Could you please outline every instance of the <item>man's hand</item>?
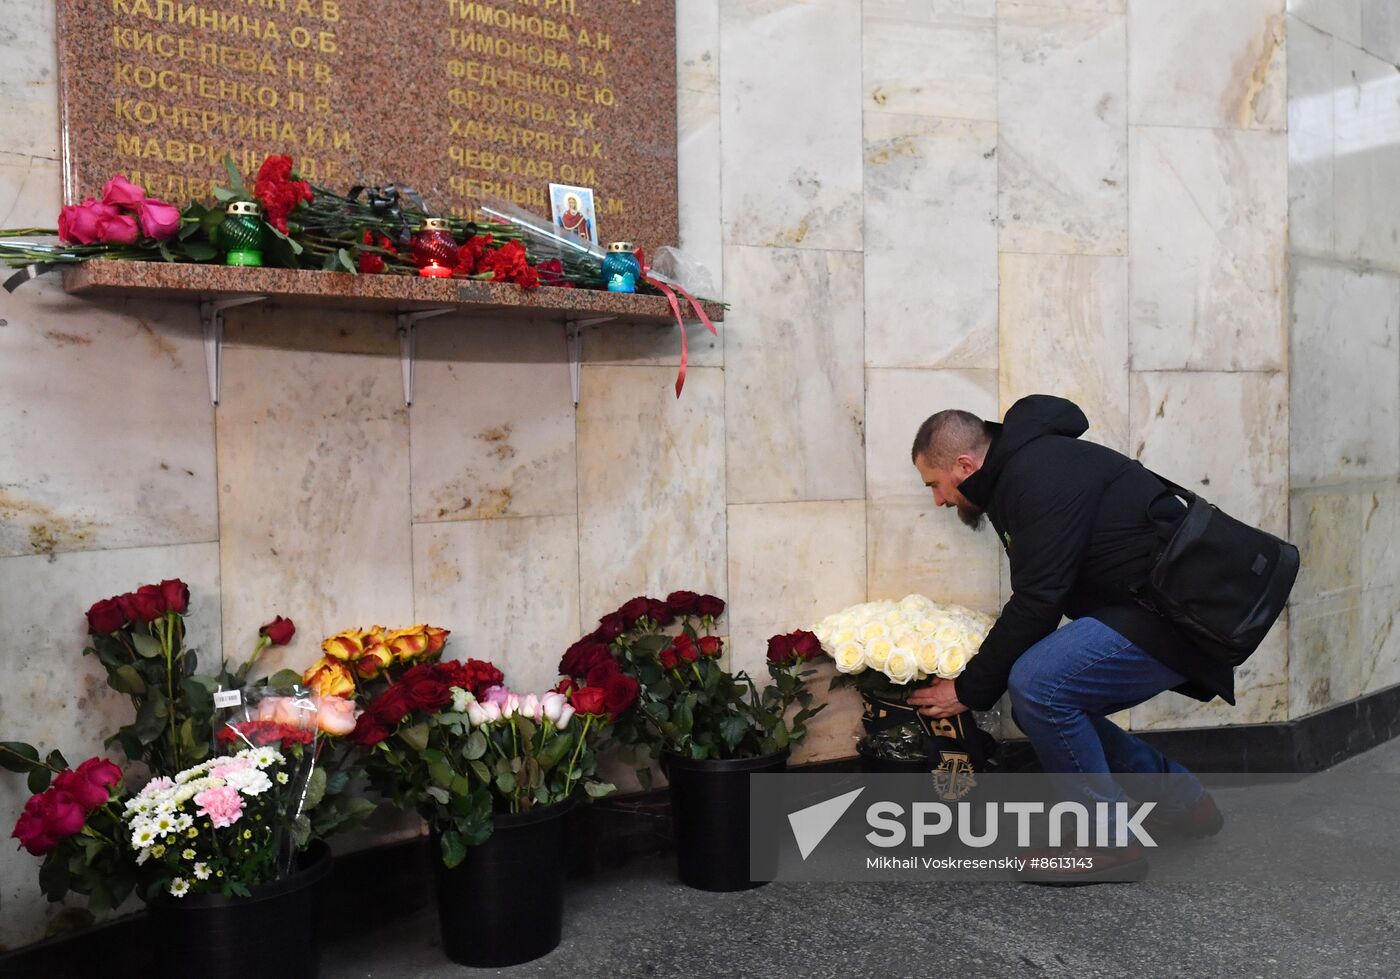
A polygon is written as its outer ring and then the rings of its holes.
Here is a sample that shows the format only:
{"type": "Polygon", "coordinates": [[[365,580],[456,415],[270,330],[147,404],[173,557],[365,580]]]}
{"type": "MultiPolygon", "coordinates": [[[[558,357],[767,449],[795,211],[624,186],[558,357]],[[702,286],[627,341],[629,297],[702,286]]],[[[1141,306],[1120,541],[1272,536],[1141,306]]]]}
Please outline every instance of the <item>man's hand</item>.
{"type": "Polygon", "coordinates": [[[908,703],[919,708],[922,715],[935,718],[949,717],[969,710],[957,698],[954,681],[948,679],[938,679],[930,686],[915,690],[908,698],[908,703]]]}

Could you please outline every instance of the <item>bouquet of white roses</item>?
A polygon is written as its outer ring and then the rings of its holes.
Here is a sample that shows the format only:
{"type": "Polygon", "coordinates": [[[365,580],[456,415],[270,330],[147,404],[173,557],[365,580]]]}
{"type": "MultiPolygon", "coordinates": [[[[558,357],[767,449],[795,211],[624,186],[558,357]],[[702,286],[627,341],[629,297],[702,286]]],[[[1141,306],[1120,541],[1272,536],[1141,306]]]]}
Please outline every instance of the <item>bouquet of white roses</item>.
{"type": "Polygon", "coordinates": [[[898,602],[878,601],[855,605],[825,618],[812,629],[835,662],[838,671],[863,692],[903,698],[905,686],[931,677],[956,678],[976,653],[994,621],[991,617],[959,605],[940,605],[921,595],[910,595],[898,602]]]}
{"type": "Polygon", "coordinates": [[[149,898],[164,890],[178,899],[191,892],[249,896],[251,887],[277,877],[279,844],[288,805],[301,790],[288,773],[285,756],[273,746],[248,748],[234,755],[211,759],[171,777],[156,777],[126,803],[124,817],[138,866],[153,860],[155,869],[147,868],[149,898]]]}

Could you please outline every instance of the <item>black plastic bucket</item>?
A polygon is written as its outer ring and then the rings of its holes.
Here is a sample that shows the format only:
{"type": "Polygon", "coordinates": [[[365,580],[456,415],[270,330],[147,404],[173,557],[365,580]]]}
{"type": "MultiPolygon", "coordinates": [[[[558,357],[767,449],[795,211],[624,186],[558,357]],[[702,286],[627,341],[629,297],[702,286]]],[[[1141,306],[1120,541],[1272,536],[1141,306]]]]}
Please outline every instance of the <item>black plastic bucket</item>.
{"type": "Polygon", "coordinates": [[[787,757],[786,751],[753,758],[721,760],[696,760],[668,753],[663,762],[670,786],[672,822],[679,878],[685,885],[701,890],[724,892],[750,889],[766,882],[750,879],[750,804],[749,775],[784,771],[787,757]]]}
{"type": "Polygon", "coordinates": [[[315,979],[319,970],[318,917],[324,902],[320,891],[333,863],[328,846],[317,840],[302,855],[299,870],[288,877],[251,889],[251,896],[193,895],[178,899],[161,900],[151,906],[152,934],[158,937],[159,976],[197,976],[201,979],[315,979]]]}
{"type": "Polygon", "coordinates": [[[444,867],[436,836],[433,841],[438,913],[444,952],[454,963],[481,968],[515,965],[544,956],[559,945],[562,934],[564,876],[563,817],[575,804],[568,802],[516,814],[495,814],[493,835],[482,845],[469,848],[463,862],[453,869],[444,867]]]}

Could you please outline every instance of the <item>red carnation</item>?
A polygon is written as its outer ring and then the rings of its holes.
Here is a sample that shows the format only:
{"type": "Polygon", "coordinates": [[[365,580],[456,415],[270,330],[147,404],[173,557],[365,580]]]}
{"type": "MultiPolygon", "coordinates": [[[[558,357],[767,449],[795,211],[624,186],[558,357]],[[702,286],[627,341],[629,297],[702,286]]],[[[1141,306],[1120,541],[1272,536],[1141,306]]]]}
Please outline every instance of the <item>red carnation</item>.
{"type": "Polygon", "coordinates": [[[720,656],[722,651],[722,640],[716,636],[703,636],[698,639],[698,644],[701,654],[707,657],[716,658],[720,656]]]}
{"type": "Polygon", "coordinates": [[[463,665],[460,679],[466,682],[456,682],[452,684],[467,690],[477,697],[482,696],[487,688],[502,684],[504,678],[502,672],[490,662],[474,659],[468,659],[463,665]]]}
{"type": "Polygon", "coordinates": [[[707,617],[716,618],[723,613],[725,606],[724,601],[712,595],[703,595],[696,601],[696,614],[707,617]]]}
{"type": "Polygon", "coordinates": [[[94,634],[108,634],[121,629],[128,619],[118,600],[114,598],[101,600],[93,604],[87,612],[87,617],[90,631],[94,634]]]}
{"type": "Polygon", "coordinates": [[[287,218],[302,201],[310,201],[314,196],[308,182],[292,180],[292,158],[285,155],[269,155],[260,167],[254,187],[254,195],[263,206],[265,220],[284,234],[288,232],[287,218]]]}
{"type": "Polygon", "coordinates": [[[606,711],[606,695],[604,689],[600,687],[582,687],[574,690],[570,696],[570,702],[577,712],[582,714],[603,715],[606,711]]]}
{"type": "Polygon", "coordinates": [[[163,580],[158,587],[164,600],[167,611],[183,614],[187,611],[190,595],[188,586],[180,579],[163,580]]]}
{"type": "Polygon", "coordinates": [[[357,270],[363,274],[379,274],[385,272],[386,264],[382,257],[373,253],[360,252],[357,257],[357,270]]]}
{"type": "Polygon", "coordinates": [[[699,614],[696,610],[700,596],[692,591],[679,590],[673,592],[667,596],[666,601],[669,606],[677,615],[690,615],[699,614]]]}
{"type": "Polygon", "coordinates": [[[640,689],[639,682],[627,674],[617,673],[608,679],[603,688],[605,696],[605,705],[609,714],[616,717],[632,708],[637,701],[640,689]]]}

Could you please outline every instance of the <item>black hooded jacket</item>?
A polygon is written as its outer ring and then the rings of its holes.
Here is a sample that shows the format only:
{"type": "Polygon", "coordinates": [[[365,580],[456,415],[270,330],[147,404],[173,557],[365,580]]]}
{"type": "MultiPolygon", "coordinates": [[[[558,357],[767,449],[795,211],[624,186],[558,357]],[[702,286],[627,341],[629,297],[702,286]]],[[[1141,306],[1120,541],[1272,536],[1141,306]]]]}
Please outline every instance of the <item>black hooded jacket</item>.
{"type": "MultiPolygon", "coordinates": [[[[1089,428],[1085,414],[1069,400],[1034,394],[1016,402],[997,426],[982,467],[958,487],[965,499],[984,510],[1009,557],[1013,593],[979,651],[955,682],[959,702],[973,709],[989,709],[1005,691],[1013,664],[1026,650],[1057,628],[1063,615],[1073,619],[1088,616],[1102,621],[1188,680],[1176,691],[1206,701],[1217,695],[1234,704],[1232,670],[1199,651],[1164,618],[1134,602],[1132,594],[1147,578],[1159,540],[1147,510],[1164,487],[1138,462],[1100,445],[1077,438],[1089,428]]],[[[1184,509],[1178,501],[1168,499],[1157,505],[1184,509]]]]}

